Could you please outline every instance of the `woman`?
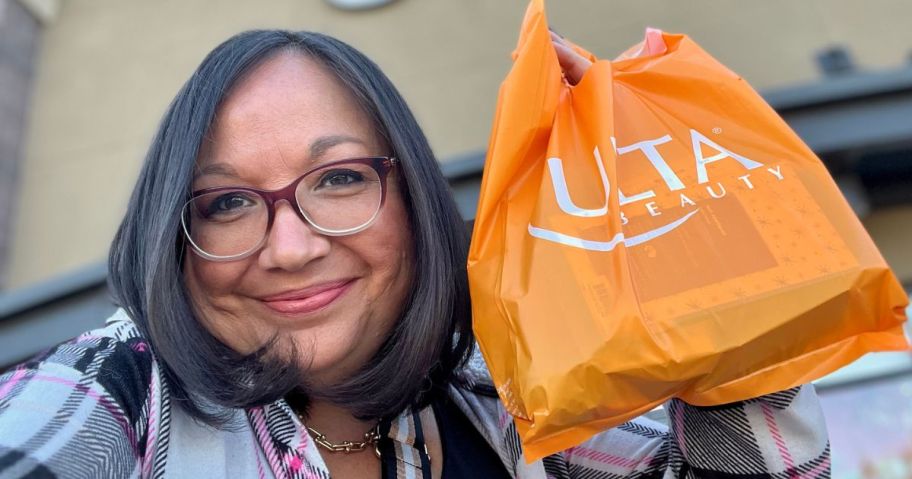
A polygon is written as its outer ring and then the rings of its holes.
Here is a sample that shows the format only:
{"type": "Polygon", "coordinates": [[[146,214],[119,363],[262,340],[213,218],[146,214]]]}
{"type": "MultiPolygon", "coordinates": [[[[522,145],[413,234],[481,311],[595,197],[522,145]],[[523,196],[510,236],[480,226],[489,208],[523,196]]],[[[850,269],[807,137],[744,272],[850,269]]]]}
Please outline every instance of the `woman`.
{"type": "MultiPolygon", "coordinates": [[[[102,329],[84,335],[0,376],[0,477],[48,477],[492,477],[754,476],[761,475],[827,477],[830,454],[820,411],[810,386],[710,410],[671,401],[672,429],[643,418],[606,432],[577,447],[527,466],[514,427],[499,402],[480,358],[474,353],[465,270],[466,233],[426,139],[396,89],[370,60],[336,39],[307,32],[253,31],[236,36],[212,51],[175,98],[154,139],[110,254],[110,283],[120,309],[102,329]]],[[[568,81],[577,81],[589,64],[553,38],[568,81]]]]}

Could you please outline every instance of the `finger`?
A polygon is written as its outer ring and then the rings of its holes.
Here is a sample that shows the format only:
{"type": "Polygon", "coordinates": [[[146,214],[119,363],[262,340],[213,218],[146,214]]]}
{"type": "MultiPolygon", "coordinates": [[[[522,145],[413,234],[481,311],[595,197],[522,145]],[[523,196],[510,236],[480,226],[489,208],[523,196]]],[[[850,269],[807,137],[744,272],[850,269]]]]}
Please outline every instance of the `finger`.
{"type": "Polygon", "coordinates": [[[552,43],[557,54],[559,63],[568,81],[571,85],[576,85],[591,66],[592,62],[564,43],[562,39],[556,40],[553,37],[554,33],[552,31],[552,43]]]}

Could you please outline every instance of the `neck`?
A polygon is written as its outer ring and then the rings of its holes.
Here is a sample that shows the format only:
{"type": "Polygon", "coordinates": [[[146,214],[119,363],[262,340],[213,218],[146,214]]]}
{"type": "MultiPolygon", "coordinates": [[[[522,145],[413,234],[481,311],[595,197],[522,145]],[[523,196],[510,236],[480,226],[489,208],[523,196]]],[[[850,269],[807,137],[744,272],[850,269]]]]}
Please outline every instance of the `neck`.
{"type": "Polygon", "coordinates": [[[352,441],[357,442],[362,441],[365,433],[370,430],[377,424],[377,420],[361,420],[354,417],[350,411],[331,403],[316,400],[311,403],[307,416],[303,420],[305,425],[316,430],[325,435],[327,439],[333,442],[346,441],[352,441]]]}

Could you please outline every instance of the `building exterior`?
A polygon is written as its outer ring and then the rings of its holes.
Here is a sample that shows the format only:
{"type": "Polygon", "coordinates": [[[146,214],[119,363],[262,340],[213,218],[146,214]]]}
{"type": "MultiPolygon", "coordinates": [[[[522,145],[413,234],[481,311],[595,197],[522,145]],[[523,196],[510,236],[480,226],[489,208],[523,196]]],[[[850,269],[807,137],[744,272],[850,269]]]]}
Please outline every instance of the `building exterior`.
{"type": "MultiPolygon", "coordinates": [[[[386,71],[412,105],[442,163],[483,155],[499,83],[510,66],[509,58],[526,4],[525,0],[487,1],[399,0],[365,12],[342,10],[323,0],[275,0],[268,2],[217,2],[212,0],[145,2],[109,0],[0,0],[0,17],[18,25],[17,12],[45,11],[33,52],[28,119],[21,129],[17,172],[14,198],[4,205],[6,223],[0,229],[8,234],[0,273],[6,290],[27,286],[103,260],[155,126],[173,96],[207,51],[229,36],[244,29],[270,27],[317,30],[335,35],[363,50],[386,71]]],[[[764,92],[820,82],[817,54],[834,46],[844,46],[861,70],[874,72],[904,67],[912,50],[904,19],[912,18],[912,3],[902,0],[881,0],[863,5],[851,0],[736,2],[705,0],[682,2],[627,0],[608,2],[592,0],[549,3],[550,22],[556,30],[608,58],[640,40],[646,25],[691,34],[703,47],[764,92]]],[[[912,280],[912,266],[893,256],[894,265],[912,280]]],[[[827,145],[822,156],[857,145],[827,145]]],[[[874,219],[871,227],[880,232],[882,224],[896,221],[874,219]]]]}
{"type": "Polygon", "coordinates": [[[17,2],[0,2],[0,288],[2,288],[4,274],[8,267],[8,252],[12,237],[13,214],[19,190],[18,186],[25,148],[26,128],[32,88],[35,81],[35,65],[38,54],[41,25],[37,17],[22,4],[17,2]]]}

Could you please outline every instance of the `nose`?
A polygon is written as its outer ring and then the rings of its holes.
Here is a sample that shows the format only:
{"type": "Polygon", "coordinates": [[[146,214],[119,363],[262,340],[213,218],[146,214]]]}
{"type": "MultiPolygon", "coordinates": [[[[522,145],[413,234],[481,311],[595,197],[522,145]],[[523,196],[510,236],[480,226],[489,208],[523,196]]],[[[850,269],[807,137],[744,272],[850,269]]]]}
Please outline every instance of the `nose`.
{"type": "Polygon", "coordinates": [[[266,243],[258,256],[259,265],[267,269],[279,269],[289,271],[296,271],[303,268],[312,261],[324,257],[329,253],[331,246],[329,237],[319,234],[308,225],[298,214],[294,207],[284,200],[276,203],[273,223],[266,239],[266,243]]]}

